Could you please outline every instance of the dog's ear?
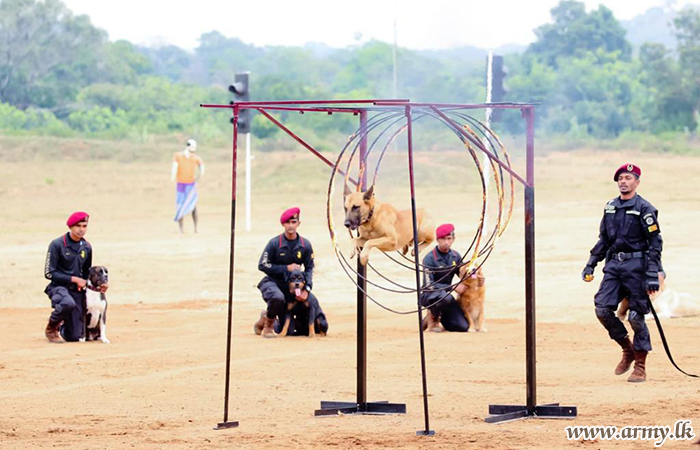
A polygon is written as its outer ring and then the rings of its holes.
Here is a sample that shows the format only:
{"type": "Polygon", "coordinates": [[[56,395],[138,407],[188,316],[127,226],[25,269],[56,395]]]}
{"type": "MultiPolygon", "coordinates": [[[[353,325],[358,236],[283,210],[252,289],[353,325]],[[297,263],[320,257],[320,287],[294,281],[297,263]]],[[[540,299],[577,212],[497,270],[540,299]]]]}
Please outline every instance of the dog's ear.
{"type": "Polygon", "coordinates": [[[373,188],[374,190],[374,185],[372,185],[363,195],[363,199],[366,201],[368,201],[373,197],[374,193],[373,188]]]}
{"type": "Polygon", "coordinates": [[[346,197],[351,194],[352,194],[352,192],[346,183],[344,186],[344,197],[346,197]]]}

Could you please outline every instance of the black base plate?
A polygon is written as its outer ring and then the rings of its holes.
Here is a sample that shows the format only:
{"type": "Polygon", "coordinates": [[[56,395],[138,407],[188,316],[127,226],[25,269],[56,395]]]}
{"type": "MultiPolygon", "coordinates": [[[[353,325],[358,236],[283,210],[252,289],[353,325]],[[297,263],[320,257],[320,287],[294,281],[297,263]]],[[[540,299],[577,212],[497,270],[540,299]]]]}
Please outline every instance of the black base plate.
{"type": "Polygon", "coordinates": [[[529,413],[526,405],[489,405],[489,416],[484,420],[489,423],[496,423],[521,419],[530,417],[543,418],[566,419],[574,419],[577,415],[577,406],[561,406],[557,403],[536,406],[533,413],[529,413]]]}
{"type": "Polygon", "coordinates": [[[229,421],[227,422],[222,422],[217,424],[217,427],[214,428],[214,430],[220,430],[225,429],[238,427],[240,422],[236,421],[229,421]]]}
{"type": "Polygon", "coordinates": [[[405,404],[390,403],[386,401],[370,402],[363,404],[352,402],[321,401],[321,409],[315,410],[314,416],[330,416],[342,414],[406,414],[406,409],[405,404]]]}

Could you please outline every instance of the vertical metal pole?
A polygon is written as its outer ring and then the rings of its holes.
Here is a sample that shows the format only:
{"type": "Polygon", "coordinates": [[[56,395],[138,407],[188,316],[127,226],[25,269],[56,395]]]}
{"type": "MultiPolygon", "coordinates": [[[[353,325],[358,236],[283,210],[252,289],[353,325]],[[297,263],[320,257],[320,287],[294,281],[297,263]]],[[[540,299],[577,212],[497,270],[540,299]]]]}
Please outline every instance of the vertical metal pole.
{"type": "Polygon", "coordinates": [[[535,301],[535,222],[534,199],[534,109],[530,107],[523,110],[525,116],[527,128],[526,145],[527,175],[524,193],[525,209],[525,259],[526,303],[525,311],[526,315],[526,362],[527,384],[527,407],[528,415],[533,415],[536,407],[536,327],[535,314],[536,310],[535,301]]]}
{"type": "Polygon", "coordinates": [[[429,418],[426,368],[425,355],[424,334],[422,324],[423,319],[422,308],[420,301],[421,291],[419,260],[420,255],[418,249],[419,243],[417,222],[413,162],[412,131],[412,121],[411,106],[407,104],[405,111],[407,122],[408,155],[410,188],[414,247],[414,255],[416,286],[418,310],[418,322],[421,364],[425,430],[416,432],[417,434],[426,435],[431,435],[435,433],[429,429],[429,418]]]}
{"type": "MultiPolygon", "coordinates": [[[[367,302],[366,294],[367,290],[367,270],[366,266],[361,264],[359,256],[357,257],[357,282],[358,286],[357,295],[357,403],[360,411],[366,410],[367,398],[367,302]]],[[[362,138],[360,142],[359,169],[361,173],[360,186],[362,191],[367,190],[367,176],[365,168],[366,164],[367,140],[366,131],[367,115],[367,111],[360,111],[360,131],[362,138]]]]}
{"type": "Polygon", "coordinates": [[[245,179],[246,185],[245,197],[246,209],[245,230],[250,232],[251,228],[251,218],[252,214],[251,207],[251,194],[252,190],[251,181],[251,133],[246,133],[246,158],[245,163],[246,175],[245,179]]]}
{"type": "Polygon", "coordinates": [[[232,317],[233,295],[234,266],[235,258],[235,224],[236,202],[237,161],[237,148],[239,107],[234,105],[233,112],[233,134],[232,177],[231,225],[230,246],[229,276],[228,299],[228,323],[227,338],[226,363],[224,413],[223,424],[228,423],[229,396],[230,376],[231,343],[232,339],[232,317]]]}

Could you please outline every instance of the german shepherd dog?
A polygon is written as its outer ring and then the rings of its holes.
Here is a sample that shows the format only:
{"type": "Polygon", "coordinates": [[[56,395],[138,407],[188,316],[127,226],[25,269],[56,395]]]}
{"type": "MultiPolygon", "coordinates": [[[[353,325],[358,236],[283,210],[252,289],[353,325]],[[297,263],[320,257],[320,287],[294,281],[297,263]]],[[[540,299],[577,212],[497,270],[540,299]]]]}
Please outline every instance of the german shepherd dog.
{"type": "Polygon", "coordinates": [[[295,325],[297,329],[295,334],[307,334],[302,322],[303,318],[307,318],[308,328],[308,336],[313,337],[317,334],[325,336],[328,330],[328,323],[317,299],[311,292],[308,292],[308,296],[306,300],[296,300],[306,288],[306,280],[304,272],[296,268],[295,270],[288,272],[287,278],[288,284],[287,309],[283,327],[279,335],[284,336],[288,335],[290,326],[295,315],[296,317],[295,325]]]}
{"type": "Polygon", "coordinates": [[[472,269],[466,266],[462,266],[459,271],[460,278],[462,278],[461,284],[466,288],[457,300],[469,324],[469,331],[482,332],[486,331],[483,325],[485,319],[484,312],[485,290],[485,278],[481,267],[475,272],[465,278],[467,271],[472,269]]]}
{"type": "MultiPolygon", "coordinates": [[[[375,200],[373,186],[365,192],[352,192],[346,184],[344,194],[345,226],[351,230],[358,230],[360,236],[352,240],[351,258],[358,254],[362,265],[367,265],[370,251],[373,247],[386,252],[401,249],[405,255],[410,247],[413,256],[413,239],[412,216],[411,210],[398,211],[395,207],[387,203],[381,203],[375,200]]],[[[418,249],[419,253],[435,240],[435,226],[431,216],[420,208],[417,212],[417,221],[419,245],[418,249]]]]}

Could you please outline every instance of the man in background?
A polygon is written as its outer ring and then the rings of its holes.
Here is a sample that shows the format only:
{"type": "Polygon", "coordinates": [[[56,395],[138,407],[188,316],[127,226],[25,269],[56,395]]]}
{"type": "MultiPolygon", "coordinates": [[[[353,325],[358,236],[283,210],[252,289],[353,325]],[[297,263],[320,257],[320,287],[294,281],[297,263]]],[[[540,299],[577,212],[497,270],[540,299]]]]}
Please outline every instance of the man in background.
{"type": "Polygon", "coordinates": [[[173,160],[171,174],[172,181],[176,181],[176,202],[177,208],[174,220],[178,222],[180,232],[184,234],[183,225],[183,218],[191,212],[193,220],[195,233],[197,233],[198,215],[196,206],[198,199],[196,183],[203,175],[205,170],[203,160],[196,154],[197,148],[197,142],[193,139],[188,139],[186,143],[186,149],[182,152],[178,152],[173,155],[173,160]]]}

